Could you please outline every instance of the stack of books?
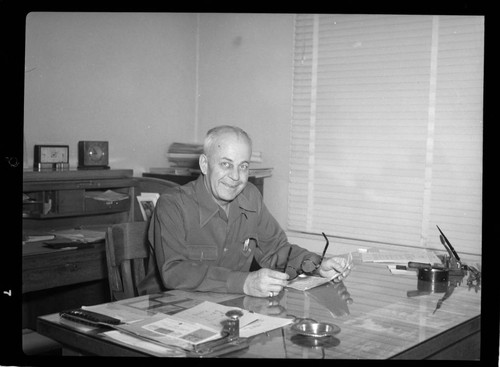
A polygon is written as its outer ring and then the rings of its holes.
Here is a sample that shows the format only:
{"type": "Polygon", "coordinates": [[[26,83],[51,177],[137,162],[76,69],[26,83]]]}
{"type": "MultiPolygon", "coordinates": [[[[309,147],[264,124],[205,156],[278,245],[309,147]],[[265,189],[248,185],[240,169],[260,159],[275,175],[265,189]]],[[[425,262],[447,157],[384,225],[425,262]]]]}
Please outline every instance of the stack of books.
{"type": "Polygon", "coordinates": [[[167,155],[168,160],[172,166],[186,168],[199,168],[198,162],[200,154],[204,153],[203,152],[203,145],[201,144],[181,143],[175,142],[170,145],[167,155]]]}
{"type": "MultiPolygon", "coordinates": [[[[168,160],[173,167],[181,169],[199,169],[199,157],[203,152],[203,144],[189,143],[183,143],[175,142],[170,145],[168,150],[167,155],[168,160]]],[[[261,151],[253,151],[251,156],[250,163],[263,163],[262,155],[261,151]]]]}
{"type": "Polygon", "coordinates": [[[262,153],[259,151],[252,151],[251,160],[250,158],[250,163],[262,163],[263,161],[262,157],[262,153]]]}

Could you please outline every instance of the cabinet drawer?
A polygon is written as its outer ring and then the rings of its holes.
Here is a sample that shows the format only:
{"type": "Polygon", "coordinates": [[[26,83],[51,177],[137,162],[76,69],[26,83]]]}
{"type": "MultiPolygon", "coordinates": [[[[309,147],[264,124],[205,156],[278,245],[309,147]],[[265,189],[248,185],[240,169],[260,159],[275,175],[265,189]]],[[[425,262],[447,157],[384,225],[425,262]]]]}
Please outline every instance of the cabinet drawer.
{"type": "Polygon", "coordinates": [[[77,190],[63,190],[57,191],[56,210],[54,211],[58,214],[66,214],[70,213],[83,214],[84,190],[77,190]]]}
{"type": "Polygon", "coordinates": [[[130,208],[130,198],[120,200],[112,201],[104,201],[86,197],[85,200],[85,214],[98,213],[104,213],[115,212],[128,211],[130,208]]]}
{"type": "Polygon", "coordinates": [[[39,290],[103,279],[107,276],[105,253],[103,250],[90,249],[88,250],[73,250],[63,251],[68,255],[60,256],[33,256],[23,257],[23,272],[22,277],[23,293],[39,290]]]}

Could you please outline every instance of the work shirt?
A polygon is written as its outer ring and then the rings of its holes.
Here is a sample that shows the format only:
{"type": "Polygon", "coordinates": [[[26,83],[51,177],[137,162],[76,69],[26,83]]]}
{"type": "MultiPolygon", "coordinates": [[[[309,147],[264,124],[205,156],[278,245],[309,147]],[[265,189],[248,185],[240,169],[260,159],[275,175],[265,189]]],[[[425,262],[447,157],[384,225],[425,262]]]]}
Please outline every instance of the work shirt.
{"type": "MultiPolygon", "coordinates": [[[[298,268],[303,259],[317,255],[288,242],[286,235],[265,205],[260,192],[250,181],[241,193],[229,205],[228,214],[218,205],[205,185],[202,174],[198,179],[182,186],[172,188],[158,199],[151,221],[149,231],[149,239],[154,248],[154,253],[160,282],[163,289],[177,289],[237,293],[243,293],[243,286],[254,257],[261,267],[283,269],[290,246],[293,248],[288,265],[298,268]]],[[[146,278],[139,288],[141,294],[150,293],[156,290],[153,285],[155,276],[151,267],[146,278]]]]}

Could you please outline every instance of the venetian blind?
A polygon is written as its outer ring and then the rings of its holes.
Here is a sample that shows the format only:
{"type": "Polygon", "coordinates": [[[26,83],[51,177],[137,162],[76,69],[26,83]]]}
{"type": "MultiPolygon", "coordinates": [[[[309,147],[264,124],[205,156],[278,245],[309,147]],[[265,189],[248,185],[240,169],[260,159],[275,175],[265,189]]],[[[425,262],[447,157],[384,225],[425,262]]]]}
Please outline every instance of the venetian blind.
{"type": "Polygon", "coordinates": [[[291,138],[288,230],[315,234],[324,232],[332,236],[406,246],[442,249],[436,224],[441,228],[459,253],[481,254],[482,206],[482,116],[484,17],[445,16],[309,14],[295,16],[293,104],[291,138]]]}

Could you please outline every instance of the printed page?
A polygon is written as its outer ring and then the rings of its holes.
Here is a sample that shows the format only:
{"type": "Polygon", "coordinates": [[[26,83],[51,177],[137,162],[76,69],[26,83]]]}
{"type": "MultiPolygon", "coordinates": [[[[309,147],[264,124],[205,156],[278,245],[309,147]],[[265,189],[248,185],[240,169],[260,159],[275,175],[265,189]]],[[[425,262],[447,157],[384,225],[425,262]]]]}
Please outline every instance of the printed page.
{"type": "Polygon", "coordinates": [[[178,292],[171,294],[167,292],[163,294],[150,295],[94,306],[83,306],[82,308],[116,318],[124,323],[113,327],[117,330],[159,343],[176,346],[192,351],[193,346],[207,341],[221,337],[222,327],[221,322],[229,318],[225,315],[227,311],[237,309],[242,311],[243,315],[240,319],[240,337],[249,337],[285,326],[293,322],[293,319],[269,316],[234,307],[227,306],[208,301],[188,299],[189,295],[184,292],[178,292]]]}
{"type": "Polygon", "coordinates": [[[255,314],[259,316],[255,321],[248,324],[244,327],[240,329],[240,337],[250,337],[273,330],[279,328],[283,327],[291,323],[293,323],[293,319],[277,317],[269,316],[261,314],[255,314]]]}
{"type": "Polygon", "coordinates": [[[221,329],[212,329],[202,325],[172,316],[161,314],[160,313],[143,320],[130,324],[123,324],[113,327],[120,331],[133,334],[139,337],[152,340],[161,344],[177,346],[187,350],[192,350],[195,345],[214,339],[221,338],[221,329]]]}
{"type": "Polygon", "coordinates": [[[362,256],[363,262],[370,262],[393,263],[406,264],[411,261],[412,262],[417,262],[433,264],[434,263],[441,263],[441,261],[434,252],[430,251],[423,250],[419,251],[407,252],[373,252],[363,253],[362,256]]]}
{"type": "Polygon", "coordinates": [[[222,305],[215,303],[205,301],[198,305],[180,312],[176,314],[176,317],[183,319],[189,322],[196,322],[213,329],[222,329],[222,322],[229,318],[225,315],[228,311],[237,309],[243,313],[243,316],[239,318],[240,329],[253,322],[258,319],[258,314],[236,307],[231,307],[222,305]]]}
{"type": "Polygon", "coordinates": [[[103,336],[118,341],[134,348],[134,349],[138,349],[159,357],[188,357],[188,352],[183,349],[174,347],[170,347],[165,345],[160,345],[151,341],[143,339],[131,334],[126,333],[116,330],[113,330],[102,333],[103,336]]]}
{"type": "MultiPolygon", "coordinates": [[[[337,272],[334,276],[329,279],[319,276],[306,276],[302,275],[293,280],[288,283],[287,287],[302,291],[308,290],[319,286],[329,282],[333,280],[341,274],[337,272]]],[[[345,260],[344,267],[339,271],[344,272],[348,267],[353,265],[353,260],[352,253],[349,252],[345,260]]]]}
{"type": "Polygon", "coordinates": [[[209,328],[222,328],[221,322],[229,318],[225,315],[227,311],[237,309],[243,313],[243,316],[239,318],[240,330],[240,337],[249,337],[285,326],[294,321],[292,319],[270,316],[248,311],[235,307],[231,307],[212,303],[207,301],[197,306],[178,313],[174,316],[190,321],[195,321],[209,328]]]}

